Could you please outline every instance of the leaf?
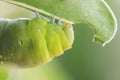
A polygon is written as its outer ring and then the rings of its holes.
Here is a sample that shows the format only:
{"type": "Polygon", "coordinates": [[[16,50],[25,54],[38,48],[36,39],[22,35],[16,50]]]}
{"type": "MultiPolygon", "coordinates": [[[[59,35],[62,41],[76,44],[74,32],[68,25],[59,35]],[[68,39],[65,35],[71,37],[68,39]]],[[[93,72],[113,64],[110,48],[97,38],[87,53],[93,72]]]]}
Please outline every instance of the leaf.
{"type": "Polygon", "coordinates": [[[116,32],[117,28],[117,22],[115,17],[112,11],[105,1],[103,0],[1,0],[26,8],[33,11],[38,11],[45,16],[51,17],[55,16],[54,17],[58,19],[62,18],[62,21],[65,21],[71,23],[86,23],[90,25],[94,32],[94,41],[103,45],[104,45],[112,40],[116,32]]]}

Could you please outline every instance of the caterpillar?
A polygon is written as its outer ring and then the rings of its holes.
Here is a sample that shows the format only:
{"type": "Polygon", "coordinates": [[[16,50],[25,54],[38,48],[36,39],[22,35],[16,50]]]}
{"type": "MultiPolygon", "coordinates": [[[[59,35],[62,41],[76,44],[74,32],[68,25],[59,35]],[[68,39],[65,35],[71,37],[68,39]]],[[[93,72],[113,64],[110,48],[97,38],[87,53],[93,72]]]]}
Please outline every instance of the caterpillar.
{"type": "Polygon", "coordinates": [[[1,64],[14,65],[20,67],[32,67],[36,66],[40,64],[44,64],[50,61],[54,58],[64,53],[65,50],[70,49],[73,43],[74,39],[74,34],[73,30],[72,25],[64,22],[60,26],[56,24],[53,24],[42,18],[35,18],[37,17],[30,19],[19,18],[17,19],[6,19],[0,18],[0,62],[1,64]]]}

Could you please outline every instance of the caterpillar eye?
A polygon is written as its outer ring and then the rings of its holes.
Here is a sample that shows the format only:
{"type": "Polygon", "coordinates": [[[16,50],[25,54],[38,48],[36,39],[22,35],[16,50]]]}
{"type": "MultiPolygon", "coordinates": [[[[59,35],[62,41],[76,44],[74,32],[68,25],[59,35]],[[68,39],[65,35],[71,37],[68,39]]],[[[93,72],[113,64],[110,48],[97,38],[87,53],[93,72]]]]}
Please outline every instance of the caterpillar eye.
{"type": "Polygon", "coordinates": [[[9,19],[0,19],[0,63],[2,64],[15,65],[19,67],[31,67],[46,63],[50,61],[55,57],[60,55],[64,53],[63,52],[71,47],[73,43],[74,37],[73,29],[71,26],[71,24],[65,24],[61,22],[61,20],[58,21],[57,26],[55,23],[55,18],[52,19],[50,23],[45,20],[41,18],[39,18],[41,16],[36,13],[36,17],[38,18],[29,19],[13,19],[15,20],[9,19]],[[59,27],[60,26],[62,27],[59,27]]]}

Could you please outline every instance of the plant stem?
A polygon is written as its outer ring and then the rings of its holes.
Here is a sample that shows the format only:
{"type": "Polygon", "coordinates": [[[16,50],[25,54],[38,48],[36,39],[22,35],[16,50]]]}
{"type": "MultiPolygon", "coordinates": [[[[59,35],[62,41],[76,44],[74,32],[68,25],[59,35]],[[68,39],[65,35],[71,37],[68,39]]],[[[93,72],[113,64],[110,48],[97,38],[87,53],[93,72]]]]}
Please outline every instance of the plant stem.
{"type": "Polygon", "coordinates": [[[58,20],[61,19],[61,21],[72,24],[74,24],[74,22],[70,21],[67,20],[54,15],[47,12],[43,10],[33,7],[29,5],[26,5],[26,4],[15,1],[11,0],[2,0],[0,1],[5,1],[5,2],[19,6],[27,9],[31,11],[36,12],[36,11],[43,15],[44,16],[46,16],[50,18],[54,18],[53,17],[58,20]]]}

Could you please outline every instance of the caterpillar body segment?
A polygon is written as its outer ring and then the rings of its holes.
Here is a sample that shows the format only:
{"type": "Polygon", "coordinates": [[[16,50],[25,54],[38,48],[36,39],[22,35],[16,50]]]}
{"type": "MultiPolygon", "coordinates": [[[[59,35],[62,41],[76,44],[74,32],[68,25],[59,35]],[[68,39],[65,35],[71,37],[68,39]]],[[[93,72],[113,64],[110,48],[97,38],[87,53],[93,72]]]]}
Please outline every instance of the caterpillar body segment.
{"type": "Polygon", "coordinates": [[[19,67],[32,67],[37,65],[46,63],[50,61],[55,57],[60,55],[64,53],[64,51],[70,48],[71,48],[72,44],[73,44],[74,36],[73,30],[70,24],[62,24],[62,25],[60,28],[58,25],[54,24],[52,24],[41,18],[34,18],[32,19],[15,19],[11,20],[5,19],[0,19],[0,58],[1,64],[15,65],[19,67]],[[71,27],[68,27],[69,26],[71,27]]]}

